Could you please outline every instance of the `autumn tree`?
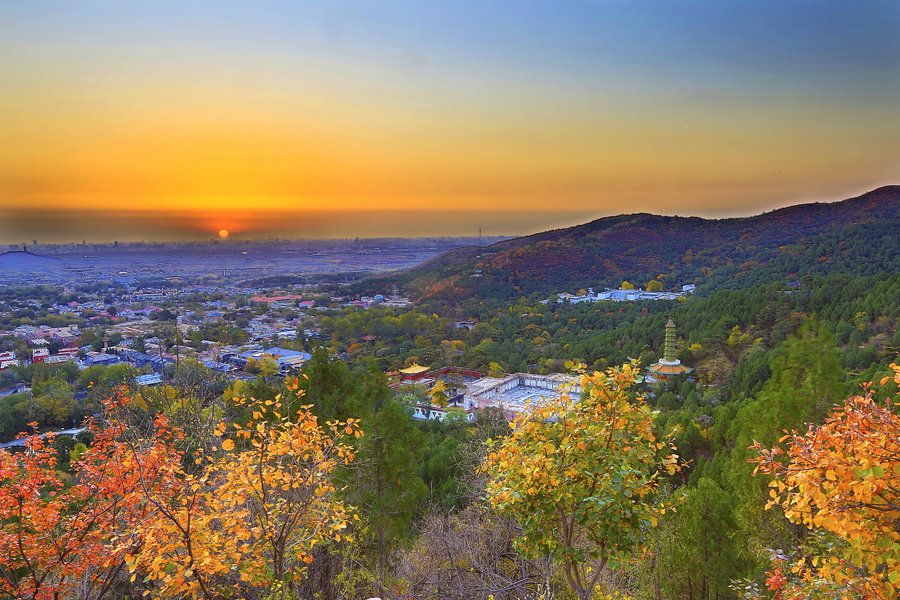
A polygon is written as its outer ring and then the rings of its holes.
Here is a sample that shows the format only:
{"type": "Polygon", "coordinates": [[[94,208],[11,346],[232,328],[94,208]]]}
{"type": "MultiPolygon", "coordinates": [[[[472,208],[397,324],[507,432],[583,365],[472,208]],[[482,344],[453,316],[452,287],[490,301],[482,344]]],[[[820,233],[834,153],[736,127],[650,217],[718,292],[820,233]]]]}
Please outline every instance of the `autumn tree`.
{"type": "MultiPolygon", "coordinates": [[[[130,570],[157,584],[162,595],[214,598],[249,590],[267,590],[281,598],[294,597],[293,588],[312,559],[313,548],[327,541],[341,541],[353,512],[338,499],[330,476],[338,465],[350,462],[354,453],[345,441],[362,435],[356,421],[320,423],[306,405],[290,415],[281,396],[264,400],[238,398],[234,400],[253,415],[246,424],[221,422],[215,432],[222,437],[221,451],[205,459],[201,455],[196,460],[203,468],[193,473],[174,467],[172,473],[180,488],[164,496],[147,493],[147,501],[155,510],[130,533],[142,542],[140,552],[126,556],[130,570]]],[[[141,474],[145,466],[135,451],[133,468],[141,474]]],[[[297,392],[297,381],[290,386],[297,392]]]]}
{"type": "MultiPolygon", "coordinates": [[[[811,533],[795,557],[779,556],[767,584],[781,597],[796,598],[833,592],[838,595],[871,598],[896,597],[900,580],[900,532],[897,527],[900,516],[900,421],[889,400],[883,407],[873,399],[870,386],[866,386],[864,394],[850,398],[819,426],[810,426],[804,434],[793,431],[782,438],[788,447],[767,449],[757,441],[757,471],[774,475],[767,508],[778,507],[791,522],[804,526],[811,533]]],[[[895,382],[900,383],[900,366],[893,365],[895,382]]]]}
{"type": "Polygon", "coordinates": [[[429,397],[432,405],[442,408],[446,408],[449,403],[449,396],[445,382],[439,379],[434,385],[429,392],[429,397]]]}
{"type": "Polygon", "coordinates": [[[94,544],[101,544],[82,523],[75,523],[67,514],[71,505],[83,490],[73,490],[72,503],[58,496],[66,486],[61,475],[56,469],[56,451],[36,434],[26,439],[26,452],[15,454],[0,450],[0,514],[2,565],[0,587],[4,596],[12,598],[51,598],[60,593],[66,594],[75,586],[78,579],[92,568],[90,556],[103,557],[107,552],[98,553],[94,544]],[[69,536],[72,542],[63,549],[55,542],[64,536],[69,536]]]}
{"type": "Polygon", "coordinates": [[[142,458],[147,465],[141,482],[137,473],[130,468],[128,450],[117,440],[123,429],[122,423],[102,423],[98,420],[89,422],[87,426],[94,438],[91,447],[80,451],[73,462],[74,480],[70,481],[67,474],[57,470],[57,454],[52,433],[43,438],[34,431],[25,438],[25,451],[17,453],[0,450],[0,593],[10,597],[35,599],[73,597],[101,599],[116,596],[115,586],[125,566],[125,555],[135,549],[131,542],[117,539],[116,534],[145,519],[147,512],[142,489],[155,493],[168,486],[158,465],[166,462],[166,456],[156,448],[142,458]]]}
{"type": "Polygon", "coordinates": [[[504,371],[503,366],[499,363],[494,361],[490,361],[488,368],[487,376],[495,378],[500,378],[504,376],[504,371]]]}
{"type": "Polygon", "coordinates": [[[516,547],[528,557],[548,555],[562,565],[569,586],[579,599],[586,600],[594,593],[607,565],[616,565],[642,546],[644,530],[655,526],[667,507],[655,502],[661,474],[673,474],[681,468],[668,440],[658,440],[653,431],[654,412],[632,391],[638,375],[636,363],[581,376],[582,397],[565,394],[530,408],[512,423],[513,432],[499,443],[488,442],[490,450],[481,468],[490,475],[486,490],[491,505],[500,513],[514,517],[523,529],[516,547]]]}
{"type": "Polygon", "coordinates": [[[646,283],[645,289],[649,292],[660,292],[664,289],[663,285],[660,281],[656,279],[652,279],[646,283]]]}

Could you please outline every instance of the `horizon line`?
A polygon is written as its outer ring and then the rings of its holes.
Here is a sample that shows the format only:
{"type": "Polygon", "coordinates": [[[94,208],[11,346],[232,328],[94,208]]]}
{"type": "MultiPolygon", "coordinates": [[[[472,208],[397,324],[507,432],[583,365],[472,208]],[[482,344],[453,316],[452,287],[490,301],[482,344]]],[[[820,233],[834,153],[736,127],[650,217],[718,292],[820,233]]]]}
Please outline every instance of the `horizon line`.
{"type": "Polygon", "coordinates": [[[0,206],[0,214],[7,213],[7,220],[21,237],[0,234],[0,246],[34,245],[45,235],[53,240],[36,244],[44,246],[127,244],[153,243],[166,244],[302,241],[415,239],[516,238],[592,223],[602,219],[641,215],[702,220],[714,222],[760,217],[782,210],[801,206],[837,204],[900,186],[897,182],[870,188],[853,196],[826,200],[812,199],[750,212],[715,214],[704,211],[700,214],[680,214],[667,211],[642,211],[601,214],[594,210],[538,210],[522,211],[491,209],[473,211],[439,208],[346,210],[338,209],[295,209],[217,212],[209,209],[128,209],[106,210],[98,208],[73,209],[59,208],[52,209],[16,206],[0,206]],[[381,234],[364,231],[371,224],[365,219],[375,215],[389,217],[406,216],[406,226],[381,234]],[[123,236],[99,234],[78,218],[103,216],[110,221],[122,221],[113,225],[123,236]],[[422,233],[399,231],[423,226],[416,220],[417,216],[454,218],[443,231],[433,229],[422,233]],[[312,226],[322,233],[300,232],[293,235],[286,231],[283,222],[289,216],[315,216],[321,219],[320,223],[296,222],[296,229],[312,226]],[[364,219],[355,226],[361,233],[348,232],[346,218],[351,215],[364,219]],[[215,237],[219,229],[228,229],[231,237],[223,240],[215,237]],[[496,233],[501,226],[508,226],[512,231],[496,233]],[[173,217],[183,217],[183,221],[173,223],[173,217]],[[468,222],[459,222],[461,217],[469,217],[468,222]],[[51,225],[43,233],[37,229],[51,225]],[[146,237],[141,236],[141,229],[145,229],[146,237]]]}

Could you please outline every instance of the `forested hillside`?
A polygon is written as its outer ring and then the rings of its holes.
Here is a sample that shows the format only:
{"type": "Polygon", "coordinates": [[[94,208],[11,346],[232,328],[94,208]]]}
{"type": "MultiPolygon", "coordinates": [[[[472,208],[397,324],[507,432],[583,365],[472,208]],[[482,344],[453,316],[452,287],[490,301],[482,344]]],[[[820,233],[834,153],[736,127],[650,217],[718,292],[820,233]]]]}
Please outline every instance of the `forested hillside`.
{"type": "Polygon", "coordinates": [[[841,273],[864,274],[893,273],[900,270],[900,243],[896,234],[900,221],[900,186],[889,186],[838,203],[798,205],[747,218],[712,220],[639,214],[602,218],[587,224],[501,242],[487,247],[455,250],[393,278],[418,298],[453,306],[473,297],[494,301],[539,292],[548,294],[590,287],[616,287],[625,279],[639,286],[657,278],[666,286],[697,284],[702,291],[738,288],[817,275],[841,273]]]}

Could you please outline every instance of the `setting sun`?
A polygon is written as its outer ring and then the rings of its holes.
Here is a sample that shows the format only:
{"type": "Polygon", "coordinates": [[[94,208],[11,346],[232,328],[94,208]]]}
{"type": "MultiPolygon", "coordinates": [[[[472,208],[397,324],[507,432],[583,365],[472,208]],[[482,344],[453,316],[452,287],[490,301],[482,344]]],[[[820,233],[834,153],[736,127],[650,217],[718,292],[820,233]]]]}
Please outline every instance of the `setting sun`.
{"type": "Polygon", "coordinates": [[[229,231],[226,229],[221,229],[218,233],[218,234],[221,239],[225,239],[229,237],[229,231]]]}

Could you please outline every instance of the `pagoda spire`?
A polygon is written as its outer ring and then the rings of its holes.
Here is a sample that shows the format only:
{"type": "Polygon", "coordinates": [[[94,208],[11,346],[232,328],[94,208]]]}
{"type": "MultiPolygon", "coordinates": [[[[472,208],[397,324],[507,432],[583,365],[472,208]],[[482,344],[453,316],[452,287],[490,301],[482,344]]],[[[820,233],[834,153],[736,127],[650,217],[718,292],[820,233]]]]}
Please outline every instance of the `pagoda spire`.
{"type": "Polygon", "coordinates": [[[663,360],[669,363],[677,364],[676,353],[675,336],[676,326],[674,322],[670,317],[665,326],[664,349],[663,360]]]}

